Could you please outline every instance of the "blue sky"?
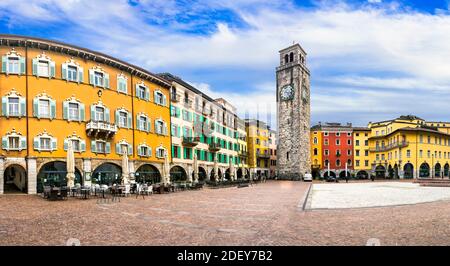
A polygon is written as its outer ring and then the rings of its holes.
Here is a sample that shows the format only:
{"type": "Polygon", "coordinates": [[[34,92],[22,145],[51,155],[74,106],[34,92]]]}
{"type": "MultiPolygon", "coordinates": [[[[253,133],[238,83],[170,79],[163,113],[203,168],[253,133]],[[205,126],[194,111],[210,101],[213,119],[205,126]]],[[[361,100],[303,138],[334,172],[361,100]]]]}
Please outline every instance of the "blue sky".
{"type": "Polygon", "coordinates": [[[308,53],[307,63],[311,71],[312,123],[320,121],[351,122],[357,125],[365,125],[370,121],[385,120],[404,114],[414,114],[429,120],[450,120],[450,59],[450,14],[448,1],[401,0],[347,0],[298,0],[262,1],[258,0],[210,1],[164,0],[60,0],[1,0],[0,5],[0,33],[27,35],[57,40],[99,51],[141,66],[155,73],[170,72],[193,84],[213,97],[223,97],[235,105],[242,116],[259,117],[275,126],[275,68],[278,64],[278,51],[295,41],[300,43],[308,53]]]}

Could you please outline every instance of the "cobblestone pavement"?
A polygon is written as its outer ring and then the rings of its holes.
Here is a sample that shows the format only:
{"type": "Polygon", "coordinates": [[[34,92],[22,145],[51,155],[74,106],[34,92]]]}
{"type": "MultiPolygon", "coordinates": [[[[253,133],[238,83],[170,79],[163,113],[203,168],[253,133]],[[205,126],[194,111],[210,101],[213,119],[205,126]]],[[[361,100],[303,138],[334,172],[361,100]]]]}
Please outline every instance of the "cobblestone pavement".
{"type": "Polygon", "coordinates": [[[98,204],[97,199],[83,200],[71,198],[67,201],[50,202],[37,196],[0,195],[0,245],[66,245],[67,240],[71,238],[78,239],[82,245],[365,245],[369,238],[378,238],[382,245],[450,245],[450,201],[444,201],[413,205],[376,208],[302,211],[301,205],[309,187],[308,183],[284,181],[269,181],[269,182],[246,188],[205,189],[200,191],[187,191],[146,197],[145,199],[132,197],[123,198],[117,203],[98,204]]]}

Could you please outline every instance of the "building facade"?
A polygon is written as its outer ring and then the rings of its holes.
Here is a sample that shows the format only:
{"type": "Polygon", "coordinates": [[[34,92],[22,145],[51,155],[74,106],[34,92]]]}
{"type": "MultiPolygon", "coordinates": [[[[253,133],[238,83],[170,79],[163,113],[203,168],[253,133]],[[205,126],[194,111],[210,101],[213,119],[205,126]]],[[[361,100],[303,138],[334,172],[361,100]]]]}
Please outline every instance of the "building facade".
{"type": "Polygon", "coordinates": [[[449,177],[450,145],[450,137],[449,132],[450,126],[450,122],[428,122],[418,117],[411,115],[406,115],[391,120],[369,123],[369,127],[371,131],[371,136],[369,139],[371,168],[372,174],[377,178],[427,178],[431,177],[440,178],[449,177]]]}
{"type": "Polygon", "coordinates": [[[353,145],[354,151],[353,149],[354,161],[354,176],[360,179],[365,179],[369,178],[369,174],[371,173],[370,152],[369,145],[369,139],[371,135],[371,130],[366,127],[353,127],[353,145]]]}
{"type": "Polygon", "coordinates": [[[215,181],[214,162],[216,156],[218,163],[218,180],[233,180],[244,176],[246,161],[245,152],[247,148],[246,142],[246,133],[236,114],[236,108],[223,99],[213,99],[200,91],[180,78],[165,72],[161,77],[172,82],[171,97],[171,112],[172,152],[173,164],[171,176],[175,176],[177,181],[192,180],[194,176],[194,154],[196,154],[199,167],[199,181],[210,180],[215,181]]]}
{"type": "Polygon", "coordinates": [[[277,109],[278,137],[279,139],[277,151],[277,174],[279,179],[289,179],[298,180],[302,178],[304,174],[311,172],[310,146],[310,73],[306,65],[306,53],[298,43],[280,51],[280,64],[276,70],[277,92],[277,109]]]}
{"type": "Polygon", "coordinates": [[[322,158],[321,165],[318,167],[317,163],[312,165],[314,171],[317,176],[317,168],[319,170],[320,176],[325,178],[329,176],[336,177],[344,177],[347,175],[349,178],[353,172],[353,143],[352,124],[342,125],[339,123],[321,123],[313,127],[312,126],[313,145],[312,143],[313,157],[318,162],[318,158],[322,158]],[[321,139],[321,144],[313,144],[316,140],[314,137],[317,137],[317,142],[321,139]],[[318,149],[321,145],[322,149],[319,151],[318,149]],[[317,149],[317,156],[315,154],[315,149],[317,149]]]}
{"type": "Polygon", "coordinates": [[[270,177],[270,160],[269,135],[269,128],[266,123],[259,120],[251,119],[246,119],[246,129],[247,133],[248,145],[249,156],[248,165],[250,172],[251,178],[254,180],[270,177]]]}
{"type": "Polygon", "coordinates": [[[57,42],[39,39],[14,36],[0,36],[0,52],[2,61],[0,77],[0,95],[2,99],[2,107],[0,119],[0,134],[2,138],[2,146],[0,152],[0,194],[6,190],[15,189],[31,194],[39,192],[44,184],[64,182],[66,173],[65,159],[68,143],[72,141],[75,151],[76,183],[86,184],[97,183],[117,183],[121,177],[121,157],[126,149],[130,160],[129,169],[132,179],[148,176],[156,181],[160,178],[162,164],[166,155],[170,157],[170,112],[169,89],[171,84],[158,76],[140,68],[103,54],[57,42]]]}

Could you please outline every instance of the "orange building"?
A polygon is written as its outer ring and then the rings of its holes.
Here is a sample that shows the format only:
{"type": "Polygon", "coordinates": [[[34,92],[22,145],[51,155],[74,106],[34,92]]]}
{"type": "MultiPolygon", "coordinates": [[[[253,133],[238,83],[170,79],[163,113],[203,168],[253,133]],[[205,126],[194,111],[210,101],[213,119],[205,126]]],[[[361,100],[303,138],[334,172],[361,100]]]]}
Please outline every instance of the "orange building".
{"type": "Polygon", "coordinates": [[[45,183],[64,183],[66,150],[69,140],[74,144],[76,163],[76,183],[84,184],[103,183],[117,183],[121,177],[121,163],[122,153],[126,148],[130,162],[130,178],[143,179],[159,182],[165,154],[170,158],[170,109],[169,91],[171,84],[160,77],[145,70],[109,56],[86,49],[52,41],[33,38],[4,35],[0,35],[1,72],[0,77],[0,95],[2,99],[2,107],[0,119],[0,134],[2,138],[2,146],[0,152],[0,194],[6,191],[15,189],[32,194],[39,192],[45,183]]]}

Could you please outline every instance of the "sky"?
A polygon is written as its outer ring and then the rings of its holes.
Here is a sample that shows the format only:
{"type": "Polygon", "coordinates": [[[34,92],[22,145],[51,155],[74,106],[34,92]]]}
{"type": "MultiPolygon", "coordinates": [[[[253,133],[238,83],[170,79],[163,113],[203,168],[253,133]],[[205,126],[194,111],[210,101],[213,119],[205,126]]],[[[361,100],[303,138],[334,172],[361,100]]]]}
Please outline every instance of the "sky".
{"type": "Polygon", "coordinates": [[[370,121],[380,121],[408,114],[413,114],[430,121],[450,121],[450,18],[449,1],[445,0],[295,0],[263,1],[257,0],[209,1],[193,0],[0,0],[0,33],[24,35],[60,41],[105,53],[144,68],[154,73],[169,72],[192,84],[213,98],[223,97],[236,107],[240,116],[261,119],[276,128],[276,92],[275,69],[279,63],[278,51],[297,42],[307,51],[307,65],[311,73],[311,123],[324,122],[351,122],[355,125],[364,126],[370,121]]]}

